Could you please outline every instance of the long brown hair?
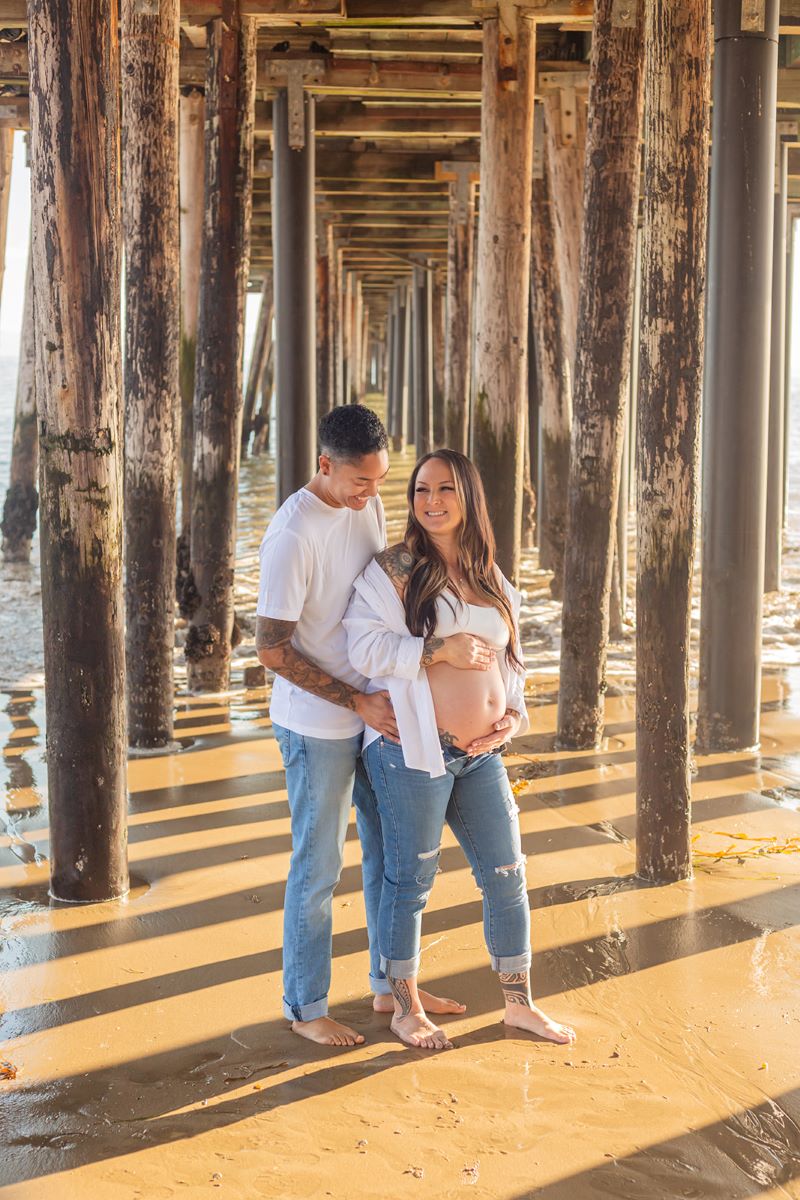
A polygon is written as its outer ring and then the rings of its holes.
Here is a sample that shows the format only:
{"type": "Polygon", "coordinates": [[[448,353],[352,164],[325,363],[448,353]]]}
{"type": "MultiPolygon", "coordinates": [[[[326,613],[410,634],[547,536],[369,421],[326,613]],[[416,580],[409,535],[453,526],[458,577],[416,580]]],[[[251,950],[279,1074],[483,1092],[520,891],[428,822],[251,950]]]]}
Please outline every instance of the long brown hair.
{"type": "Polygon", "coordinates": [[[500,583],[495,563],[495,539],[488,513],[482,481],[475,466],[465,455],[450,449],[440,449],[420,457],[412,472],[407,491],[409,514],[403,542],[415,561],[404,592],[404,604],[407,627],[412,634],[427,638],[433,635],[437,622],[436,601],[449,587],[463,603],[463,598],[448,577],[446,562],[433,541],[414,515],[415,488],[420,469],[432,459],[439,459],[450,468],[462,519],[456,534],[460,567],[473,592],[485,602],[499,611],[509,631],[506,659],[509,665],[522,666],[514,650],[516,634],[512,607],[500,583]]]}

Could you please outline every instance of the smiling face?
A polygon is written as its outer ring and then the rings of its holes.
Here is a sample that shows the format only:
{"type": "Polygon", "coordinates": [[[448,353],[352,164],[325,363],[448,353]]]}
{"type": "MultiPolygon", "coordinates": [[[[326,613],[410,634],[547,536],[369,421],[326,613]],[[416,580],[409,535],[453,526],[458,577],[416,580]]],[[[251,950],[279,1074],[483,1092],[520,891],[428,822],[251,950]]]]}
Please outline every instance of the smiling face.
{"type": "Polygon", "coordinates": [[[416,478],[413,499],[413,514],[418,523],[431,537],[439,537],[453,534],[462,523],[463,515],[457,495],[451,468],[444,460],[432,456],[421,466],[416,478]]]}
{"type": "Polygon", "coordinates": [[[320,456],[320,473],[324,480],[325,500],[335,507],[345,507],[358,511],[363,510],[371,497],[376,496],[389,468],[389,458],[386,450],[380,450],[363,456],[355,461],[341,461],[324,454],[320,456]]]}

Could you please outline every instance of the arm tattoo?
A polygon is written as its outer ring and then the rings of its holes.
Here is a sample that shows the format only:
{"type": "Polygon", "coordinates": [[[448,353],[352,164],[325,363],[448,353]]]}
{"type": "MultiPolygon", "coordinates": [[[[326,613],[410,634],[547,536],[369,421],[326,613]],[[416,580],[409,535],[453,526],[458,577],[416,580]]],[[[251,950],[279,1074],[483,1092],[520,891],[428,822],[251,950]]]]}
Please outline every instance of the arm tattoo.
{"type": "Polygon", "coordinates": [[[532,1007],[532,1000],[530,990],[529,971],[517,972],[499,973],[500,984],[507,1004],[520,1005],[528,1008],[532,1007]]]}
{"type": "Polygon", "coordinates": [[[443,746],[452,746],[456,745],[458,740],[456,735],[449,731],[438,729],[437,731],[443,746]]]}
{"type": "Polygon", "coordinates": [[[387,980],[395,1000],[400,1007],[400,1011],[397,1015],[401,1018],[408,1016],[411,1012],[412,1002],[410,989],[407,981],[403,979],[397,979],[387,976],[387,980]]]}
{"type": "Polygon", "coordinates": [[[420,660],[420,666],[427,667],[432,664],[433,656],[444,644],[444,638],[432,636],[424,640],[423,651],[420,660]]]}
{"type": "Polygon", "coordinates": [[[260,657],[265,650],[269,655],[268,667],[300,688],[340,706],[353,710],[360,692],[355,688],[331,676],[320,667],[298,652],[290,641],[296,622],[257,617],[256,628],[256,647],[260,657]]]}
{"type": "Polygon", "coordinates": [[[402,592],[414,566],[414,559],[403,543],[399,543],[380,552],[376,557],[377,562],[392,581],[398,591],[402,592]]]}

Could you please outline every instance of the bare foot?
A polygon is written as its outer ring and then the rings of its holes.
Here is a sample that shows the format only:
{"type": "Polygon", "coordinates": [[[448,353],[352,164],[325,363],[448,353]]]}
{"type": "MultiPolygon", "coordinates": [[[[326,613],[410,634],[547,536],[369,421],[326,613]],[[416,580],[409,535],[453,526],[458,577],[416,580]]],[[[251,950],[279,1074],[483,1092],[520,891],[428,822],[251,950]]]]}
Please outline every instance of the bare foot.
{"type": "Polygon", "coordinates": [[[329,1017],[325,1016],[306,1022],[294,1020],[291,1024],[292,1031],[309,1040],[318,1044],[336,1046],[352,1046],[364,1043],[364,1036],[329,1017]]]}
{"type": "Polygon", "coordinates": [[[410,1013],[403,1017],[395,1015],[390,1024],[391,1030],[404,1042],[414,1048],[439,1050],[452,1048],[452,1044],[444,1032],[432,1023],[422,1011],[410,1013]]]}
{"type": "Polygon", "coordinates": [[[555,1022],[534,1005],[530,1007],[517,1003],[506,1004],[504,1023],[510,1027],[527,1031],[559,1044],[570,1044],[576,1041],[576,1033],[571,1027],[555,1022]]]}
{"type": "MultiPolygon", "coordinates": [[[[426,1012],[439,1015],[454,1014],[463,1014],[466,1010],[466,1005],[451,999],[439,997],[420,989],[418,993],[422,1005],[426,1012]]],[[[394,1013],[394,1002],[391,994],[376,994],[373,998],[373,1008],[376,1013],[394,1013]]]]}

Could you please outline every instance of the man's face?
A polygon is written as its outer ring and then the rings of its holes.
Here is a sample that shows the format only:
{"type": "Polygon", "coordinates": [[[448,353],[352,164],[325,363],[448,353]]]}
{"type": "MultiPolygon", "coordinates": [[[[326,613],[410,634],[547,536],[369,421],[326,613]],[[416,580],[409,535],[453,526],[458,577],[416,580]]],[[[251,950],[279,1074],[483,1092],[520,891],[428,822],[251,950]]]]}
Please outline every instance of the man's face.
{"type": "Polygon", "coordinates": [[[386,477],[389,467],[389,458],[386,450],[381,450],[364,456],[353,462],[341,462],[324,454],[320,455],[320,470],[325,479],[329,498],[332,503],[358,511],[364,509],[369,499],[377,495],[381,484],[386,477]]]}

